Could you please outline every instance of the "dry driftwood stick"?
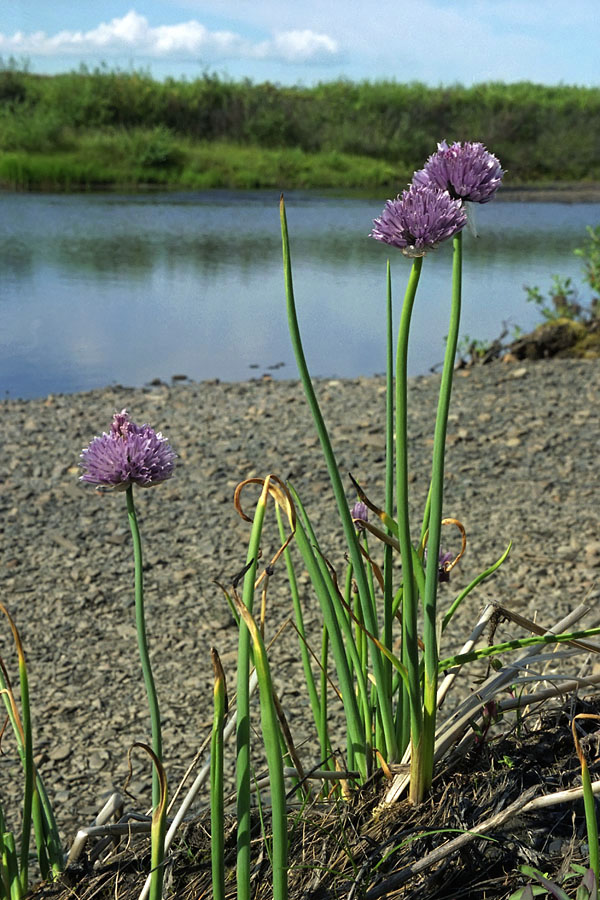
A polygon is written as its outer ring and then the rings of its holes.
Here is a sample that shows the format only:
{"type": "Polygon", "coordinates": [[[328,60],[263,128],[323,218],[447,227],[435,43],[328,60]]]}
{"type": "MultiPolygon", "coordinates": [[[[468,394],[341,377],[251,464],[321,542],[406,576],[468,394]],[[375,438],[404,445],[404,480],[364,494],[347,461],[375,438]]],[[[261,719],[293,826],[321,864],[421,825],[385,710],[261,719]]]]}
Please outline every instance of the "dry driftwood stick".
{"type": "MultiPolygon", "coordinates": [[[[460,739],[469,727],[472,720],[477,718],[483,706],[497,695],[499,691],[518,677],[520,669],[531,659],[541,652],[544,645],[541,643],[527,648],[515,661],[504,666],[497,672],[493,673],[476,691],[460,703],[451,717],[440,725],[437,731],[434,758],[437,761],[444,756],[450,746],[460,739]]],[[[591,610],[588,606],[582,604],[545,632],[557,634],[566,631],[591,610]]],[[[408,774],[397,774],[384,799],[383,804],[388,805],[396,801],[406,789],[410,779],[408,774]]],[[[410,761],[410,747],[401,760],[404,765],[410,761]]],[[[504,611],[505,607],[499,607],[504,611]]]]}

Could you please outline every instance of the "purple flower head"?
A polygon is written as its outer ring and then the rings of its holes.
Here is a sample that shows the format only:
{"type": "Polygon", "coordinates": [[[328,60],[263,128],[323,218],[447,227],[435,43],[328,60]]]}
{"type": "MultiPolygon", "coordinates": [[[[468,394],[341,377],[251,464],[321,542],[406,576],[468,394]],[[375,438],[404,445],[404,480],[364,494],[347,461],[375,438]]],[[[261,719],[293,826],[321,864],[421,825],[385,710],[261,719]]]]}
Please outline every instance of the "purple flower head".
{"type": "Polygon", "coordinates": [[[453,559],[453,554],[449,552],[444,552],[440,550],[438,562],[439,563],[438,574],[438,582],[442,583],[446,583],[450,581],[450,571],[448,567],[449,563],[451,563],[453,559]]]}
{"type": "MultiPolygon", "coordinates": [[[[450,570],[449,565],[454,559],[452,552],[445,552],[440,549],[438,557],[438,583],[446,583],[450,581],[450,570]]],[[[424,549],[424,562],[427,558],[427,548],[424,549]]]]}
{"type": "Polygon", "coordinates": [[[114,415],[109,432],[94,438],[87,448],[82,451],[80,464],[86,471],[79,479],[85,482],[117,490],[125,490],[131,485],[136,484],[143,487],[150,487],[171,477],[176,456],[165,438],[146,424],[139,426],[132,422],[126,410],[114,415]]]}
{"type": "Polygon", "coordinates": [[[368,508],[364,502],[357,501],[354,505],[351,511],[352,520],[362,520],[353,522],[357,531],[365,531],[363,522],[368,521],[368,508]]]}
{"type": "Polygon", "coordinates": [[[504,172],[496,156],[487,151],[481,142],[456,142],[449,146],[445,140],[438,144],[438,151],[430,156],[424,168],[413,175],[413,184],[421,186],[431,184],[448,191],[453,199],[483,203],[490,201],[494,196],[501,183],[504,172]]]}
{"type": "Polygon", "coordinates": [[[374,220],[374,227],[369,236],[398,248],[408,257],[422,257],[429,250],[435,249],[439,243],[453,236],[466,225],[466,214],[460,201],[451,198],[446,190],[442,190],[432,184],[413,184],[394,200],[388,200],[380,217],[374,220]]]}

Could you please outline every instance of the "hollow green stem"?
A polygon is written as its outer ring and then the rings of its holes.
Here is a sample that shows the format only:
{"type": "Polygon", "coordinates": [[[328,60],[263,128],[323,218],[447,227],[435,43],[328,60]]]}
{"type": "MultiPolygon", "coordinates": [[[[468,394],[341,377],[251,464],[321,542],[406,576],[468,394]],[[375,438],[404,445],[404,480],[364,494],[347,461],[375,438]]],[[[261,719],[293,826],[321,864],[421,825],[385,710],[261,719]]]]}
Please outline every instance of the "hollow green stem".
{"type": "Polygon", "coordinates": [[[23,894],[27,893],[28,881],[28,869],[34,787],[34,771],[32,733],[30,713],[29,695],[27,671],[23,652],[20,647],[19,656],[19,670],[24,736],[24,746],[25,756],[23,813],[21,847],[20,873],[21,887],[23,894]]]}
{"type": "MultiPolygon", "coordinates": [[[[33,750],[28,681],[27,669],[24,651],[19,632],[12,617],[4,605],[0,602],[0,609],[8,620],[17,652],[22,714],[22,722],[20,721],[13,693],[4,675],[4,670],[0,668],[0,684],[5,702],[17,740],[17,744],[24,771],[24,792],[21,834],[21,845],[19,875],[21,892],[26,893],[28,884],[28,868],[35,780],[35,769],[33,759],[33,750]]],[[[38,817],[37,832],[41,827],[41,822],[38,817]]],[[[39,807],[36,803],[36,811],[39,812],[39,807]]],[[[10,890],[15,890],[14,885],[10,890]]]]}
{"type": "MultiPolygon", "coordinates": [[[[152,749],[157,759],[162,763],[162,745],[161,726],[158,699],[150,662],[147,639],[144,607],[143,564],[141,538],[133,498],[133,486],[129,485],[126,492],[127,507],[129,523],[132,536],[134,552],[135,584],[135,616],[138,645],[144,681],[148,700],[151,723],[152,739],[152,749]]],[[[157,767],[153,765],[152,784],[152,801],[153,809],[157,809],[161,799],[161,787],[157,767]]]]}
{"type": "Polygon", "coordinates": [[[451,308],[445,355],[440,387],[434,436],[433,460],[430,493],[431,498],[425,581],[423,639],[424,643],[424,704],[421,782],[414,786],[414,799],[419,803],[430,786],[433,776],[433,761],[437,704],[436,703],[438,676],[437,595],[443,497],[444,466],[447,425],[460,320],[462,277],[462,232],[454,237],[451,308]]]}
{"type": "Polygon", "coordinates": [[[540,644],[555,644],[560,643],[582,641],[600,634],[600,626],[577,632],[552,633],[511,640],[439,660],[438,667],[440,673],[449,668],[492,656],[509,651],[521,649],[540,644]]]}
{"type": "MultiPolygon", "coordinates": [[[[299,638],[299,647],[302,660],[306,684],[313,716],[317,730],[323,759],[328,756],[329,739],[327,729],[327,716],[322,716],[321,705],[312,670],[310,653],[307,645],[303,614],[295,571],[289,545],[284,552],[284,556],[294,611],[296,627],[299,638]]],[[[276,512],[279,532],[282,543],[286,540],[286,534],[284,528],[280,509],[277,505],[276,512]]]]}
{"type": "Polygon", "coordinates": [[[224,723],[227,710],[227,702],[225,676],[217,651],[211,647],[211,654],[215,679],[214,684],[214,718],[211,739],[210,778],[211,840],[212,887],[214,900],[225,900],[224,832],[224,784],[223,761],[223,737],[224,723]]]}
{"type": "MultiPolygon", "coordinates": [[[[237,838],[237,859],[236,863],[238,900],[249,900],[250,896],[251,783],[250,730],[250,691],[249,682],[250,660],[250,636],[247,626],[240,620],[238,648],[237,697],[236,740],[237,838]]],[[[242,601],[247,610],[252,611],[254,599],[257,563],[269,489],[269,477],[264,482],[260,497],[255,510],[246,559],[247,570],[244,577],[242,601]]]]}
{"type": "Polygon", "coordinates": [[[282,757],[280,749],[280,731],[273,696],[273,687],[267,655],[262,636],[250,612],[242,602],[238,600],[238,610],[250,634],[252,642],[260,696],[261,725],[269,775],[272,817],[272,868],[273,872],[272,893],[274,900],[287,900],[288,892],[288,859],[287,810],[282,757]]]}
{"type": "MultiPolygon", "coordinates": [[[[386,431],[385,435],[386,449],[385,478],[385,509],[389,516],[393,516],[394,492],[394,361],[391,268],[389,258],[387,262],[386,321],[386,431]]],[[[393,548],[387,543],[384,548],[384,644],[390,649],[392,648],[394,615],[393,606],[394,595],[393,586],[393,548]]],[[[386,659],[385,669],[388,682],[388,690],[391,690],[392,668],[386,659]]],[[[387,534],[392,534],[388,528],[387,534]]]]}
{"type": "Polygon", "coordinates": [[[412,749],[411,758],[412,762],[411,785],[417,780],[414,769],[420,762],[419,750],[423,725],[420,688],[417,626],[417,594],[415,590],[409,516],[408,475],[408,388],[407,368],[409,335],[413,307],[422,268],[423,258],[414,259],[403,303],[397,340],[396,363],[396,502],[398,534],[402,564],[403,590],[403,624],[402,659],[408,674],[408,697],[410,709],[410,726],[412,749]]]}
{"type": "MultiPolygon", "coordinates": [[[[348,503],[333,450],[312,383],[304,354],[296,312],[293,287],[290,251],[285,207],[282,196],[280,206],[285,284],[289,330],[300,377],[321,444],[353,567],[365,623],[371,634],[376,635],[379,629],[372,607],[366,574],[348,503]]],[[[385,660],[373,643],[371,647],[373,672],[379,689],[378,700],[380,714],[390,761],[397,758],[397,748],[390,696],[385,675],[385,660]]]]}
{"type": "Polygon", "coordinates": [[[479,574],[459,593],[442,619],[441,628],[442,633],[443,633],[452,617],[462,602],[474,588],[496,571],[508,556],[512,547],[512,542],[510,542],[507,548],[498,560],[494,564],[479,574]]]}

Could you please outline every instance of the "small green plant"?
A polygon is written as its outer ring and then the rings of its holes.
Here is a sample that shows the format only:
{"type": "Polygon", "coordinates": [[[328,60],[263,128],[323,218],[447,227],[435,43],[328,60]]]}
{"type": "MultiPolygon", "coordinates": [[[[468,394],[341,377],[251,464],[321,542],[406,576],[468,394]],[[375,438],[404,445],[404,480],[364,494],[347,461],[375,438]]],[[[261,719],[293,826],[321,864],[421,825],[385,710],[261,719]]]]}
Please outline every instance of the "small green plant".
{"type": "Polygon", "coordinates": [[[471,362],[474,364],[484,358],[492,348],[492,342],[471,337],[470,335],[466,334],[458,340],[457,349],[457,354],[459,358],[464,359],[470,357],[471,362]]]}
{"type": "Polygon", "coordinates": [[[535,304],[546,321],[555,321],[560,318],[564,318],[585,323],[597,318],[600,313],[600,266],[600,226],[593,227],[587,226],[588,238],[581,247],[575,249],[573,253],[583,261],[583,278],[595,294],[587,305],[578,301],[578,292],[571,278],[555,274],[551,275],[552,285],[547,296],[542,293],[538,286],[524,286],[528,302],[535,304]]]}
{"type": "MultiPolygon", "coordinates": [[[[594,293],[600,295],[600,225],[594,228],[589,225],[586,230],[589,237],[582,247],[575,249],[574,254],[583,260],[584,270],[584,279],[594,293]]],[[[597,303],[599,298],[597,296],[594,301],[597,303]]]]}
{"type": "Polygon", "coordinates": [[[0,611],[8,620],[17,652],[20,696],[20,712],[4,661],[0,657],[0,690],[17,743],[17,748],[24,772],[24,784],[20,849],[13,833],[8,829],[3,808],[0,801],[0,900],[21,900],[27,895],[29,866],[31,829],[33,824],[39,869],[44,879],[57,877],[63,869],[64,859],[54,815],[42,780],[34,765],[32,730],[26,660],[18,629],[6,607],[0,602],[0,611]]]}
{"type": "Polygon", "coordinates": [[[535,305],[546,321],[554,321],[558,319],[565,318],[576,321],[580,321],[585,318],[586,310],[577,300],[577,292],[570,277],[563,278],[555,273],[552,277],[552,285],[548,299],[537,286],[531,287],[525,286],[527,301],[535,305]]]}
{"type": "Polygon", "coordinates": [[[585,814],[589,853],[589,864],[595,875],[596,884],[600,875],[600,850],[598,838],[598,827],[596,813],[596,806],[589,769],[586,757],[577,733],[577,721],[586,720],[600,721],[600,716],[595,714],[581,713],[574,717],[571,724],[574,743],[581,767],[585,814]]]}
{"type": "MultiPolygon", "coordinates": [[[[531,900],[535,897],[553,897],[557,900],[573,900],[573,895],[568,895],[563,888],[554,882],[550,881],[546,875],[536,868],[524,865],[519,868],[524,875],[534,879],[539,883],[526,885],[510,895],[509,900],[531,900]]],[[[581,879],[574,896],[574,900],[597,900],[597,884],[593,870],[574,864],[571,871],[565,876],[565,881],[571,880],[580,877],[581,879]]]]}

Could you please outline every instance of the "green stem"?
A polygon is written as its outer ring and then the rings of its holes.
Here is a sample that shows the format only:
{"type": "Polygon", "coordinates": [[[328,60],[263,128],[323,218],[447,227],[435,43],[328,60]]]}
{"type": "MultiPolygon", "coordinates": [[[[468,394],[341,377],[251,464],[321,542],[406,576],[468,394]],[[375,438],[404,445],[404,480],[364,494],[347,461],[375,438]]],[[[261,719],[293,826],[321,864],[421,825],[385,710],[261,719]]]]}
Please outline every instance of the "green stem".
{"type": "Polygon", "coordinates": [[[474,650],[439,660],[438,667],[439,672],[443,672],[449,668],[500,654],[509,651],[521,649],[540,644],[553,644],[583,640],[600,634],[600,626],[577,632],[568,632],[556,634],[550,633],[512,640],[474,650]]]}
{"type": "MultiPolygon", "coordinates": [[[[323,625],[322,632],[320,666],[321,717],[318,726],[318,731],[320,736],[320,748],[322,764],[328,769],[334,767],[334,762],[331,758],[331,748],[328,730],[328,684],[327,677],[329,652],[329,638],[327,627],[323,625]]],[[[352,761],[352,768],[355,768],[354,755],[351,741],[348,741],[348,759],[352,761]]]]}
{"type": "MultiPolygon", "coordinates": [[[[152,735],[152,748],[157,759],[162,763],[162,748],[161,725],[157,694],[151,667],[148,649],[144,609],[143,568],[141,540],[133,498],[133,486],[129,485],[126,492],[128,518],[133,541],[135,574],[135,618],[139,652],[148,701],[150,714],[152,735]]],[[[153,766],[152,783],[152,804],[154,809],[158,808],[161,798],[161,789],[159,776],[155,766],[153,766]]]]}
{"type": "Polygon", "coordinates": [[[273,697],[273,688],[269,664],[263,640],[257,625],[250,612],[242,602],[238,600],[238,610],[250,634],[254,651],[254,659],[259,686],[261,721],[263,741],[269,774],[271,806],[272,846],[272,868],[273,872],[272,893],[274,900],[287,900],[288,892],[288,860],[287,809],[282,757],[280,749],[280,730],[273,697]]]}
{"type": "MultiPolygon", "coordinates": [[[[17,745],[24,771],[24,792],[21,834],[20,872],[20,885],[23,893],[27,892],[29,855],[33,803],[35,782],[35,769],[33,759],[32,728],[31,723],[27,668],[24,651],[19,632],[12,617],[4,605],[0,602],[0,610],[8,619],[17,652],[22,714],[22,723],[20,722],[12,690],[6,682],[3,665],[0,669],[0,685],[8,712],[17,740],[17,745]]],[[[37,830],[42,826],[38,817],[37,830]]],[[[17,890],[14,886],[10,890],[17,890]]],[[[40,847],[40,853],[44,848],[40,847]]]]}
{"type": "MultiPolygon", "coordinates": [[[[295,307],[288,233],[283,196],[280,205],[284,270],[289,330],[301,381],[317,430],[337,505],[354,571],[365,622],[371,634],[376,635],[379,629],[377,621],[373,614],[367,580],[359,545],[336,460],[312,383],[304,354],[295,307]]],[[[384,659],[373,643],[371,647],[373,671],[378,688],[378,703],[390,761],[397,759],[397,748],[390,696],[387,688],[384,659]]]]}
{"type": "MultiPolygon", "coordinates": [[[[250,900],[251,785],[250,728],[250,691],[249,684],[250,662],[250,632],[240,619],[238,646],[236,742],[237,842],[237,858],[236,863],[238,900],[250,900]]],[[[253,608],[258,557],[269,489],[269,478],[264,483],[255,511],[246,559],[247,570],[244,579],[242,601],[247,610],[251,612],[253,608]]]]}
{"type": "Polygon", "coordinates": [[[28,679],[24,655],[20,647],[19,658],[19,669],[22,713],[24,734],[25,766],[24,776],[25,780],[24,791],[20,870],[21,888],[24,895],[27,891],[28,881],[28,870],[32,812],[34,788],[34,771],[32,733],[30,714],[28,679]]]}
{"type": "MultiPolygon", "coordinates": [[[[386,437],[385,490],[385,509],[389,516],[393,516],[394,488],[394,364],[391,268],[388,258],[387,265],[386,330],[386,437]]],[[[392,648],[394,615],[393,608],[394,593],[393,588],[393,548],[387,543],[384,548],[384,644],[390,649],[392,648]]],[[[392,667],[386,659],[385,667],[389,690],[391,691],[392,667]]],[[[391,531],[387,529],[388,536],[391,531]]]]}
{"type": "Polygon", "coordinates": [[[474,588],[496,571],[499,567],[507,558],[512,547],[512,542],[510,542],[507,548],[498,560],[492,565],[478,575],[459,593],[442,619],[441,628],[441,632],[443,633],[452,617],[462,602],[474,588]]]}
{"type": "Polygon", "coordinates": [[[211,653],[215,677],[214,684],[214,717],[211,741],[210,774],[211,843],[212,882],[213,900],[225,900],[224,801],[223,744],[224,723],[227,710],[227,702],[225,676],[216,650],[211,647],[211,653]]]}
{"type": "MultiPolygon", "coordinates": [[[[328,754],[327,748],[329,744],[326,717],[322,718],[321,709],[321,703],[316,686],[311,664],[311,658],[307,643],[304,621],[296,576],[289,545],[284,551],[284,556],[294,611],[296,626],[299,637],[299,646],[312,713],[318,733],[322,756],[324,759],[328,754]]],[[[276,505],[276,514],[280,538],[282,545],[286,539],[280,508],[276,505]]]]}
{"type": "Polygon", "coordinates": [[[595,804],[595,800],[587,761],[583,760],[582,765],[582,782],[584,794],[584,808],[589,851],[589,863],[594,872],[597,882],[600,875],[600,856],[598,838],[598,829],[595,804]]]}
{"type": "Polygon", "coordinates": [[[439,558],[443,504],[444,463],[447,425],[460,321],[462,277],[462,233],[458,232],[454,239],[451,309],[448,335],[440,387],[434,437],[433,460],[430,493],[431,499],[425,582],[423,641],[425,646],[424,657],[424,702],[422,782],[414,788],[420,800],[431,784],[433,773],[438,673],[437,601],[439,558]]]}
{"type": "Polygon", "coordinates": [[[423,725],[420,688],[417,622],[417,596],[415,589],[409,516],[408,475],[408,384],[407,368],[409,335],[413,307],[422,268],[423,258],[419,257],[414,259],[403,303],[398,334],[396,358],[396,494],[398,533],[402,564],[403,596],[403,627],[402,658],[408,674],[408,697],[410,708],[410,725],[412,748],[411,758],[412,762],[411,785],[416,781],[414,769],[419,763],[420,757],[419,749],[423,725]]]}

